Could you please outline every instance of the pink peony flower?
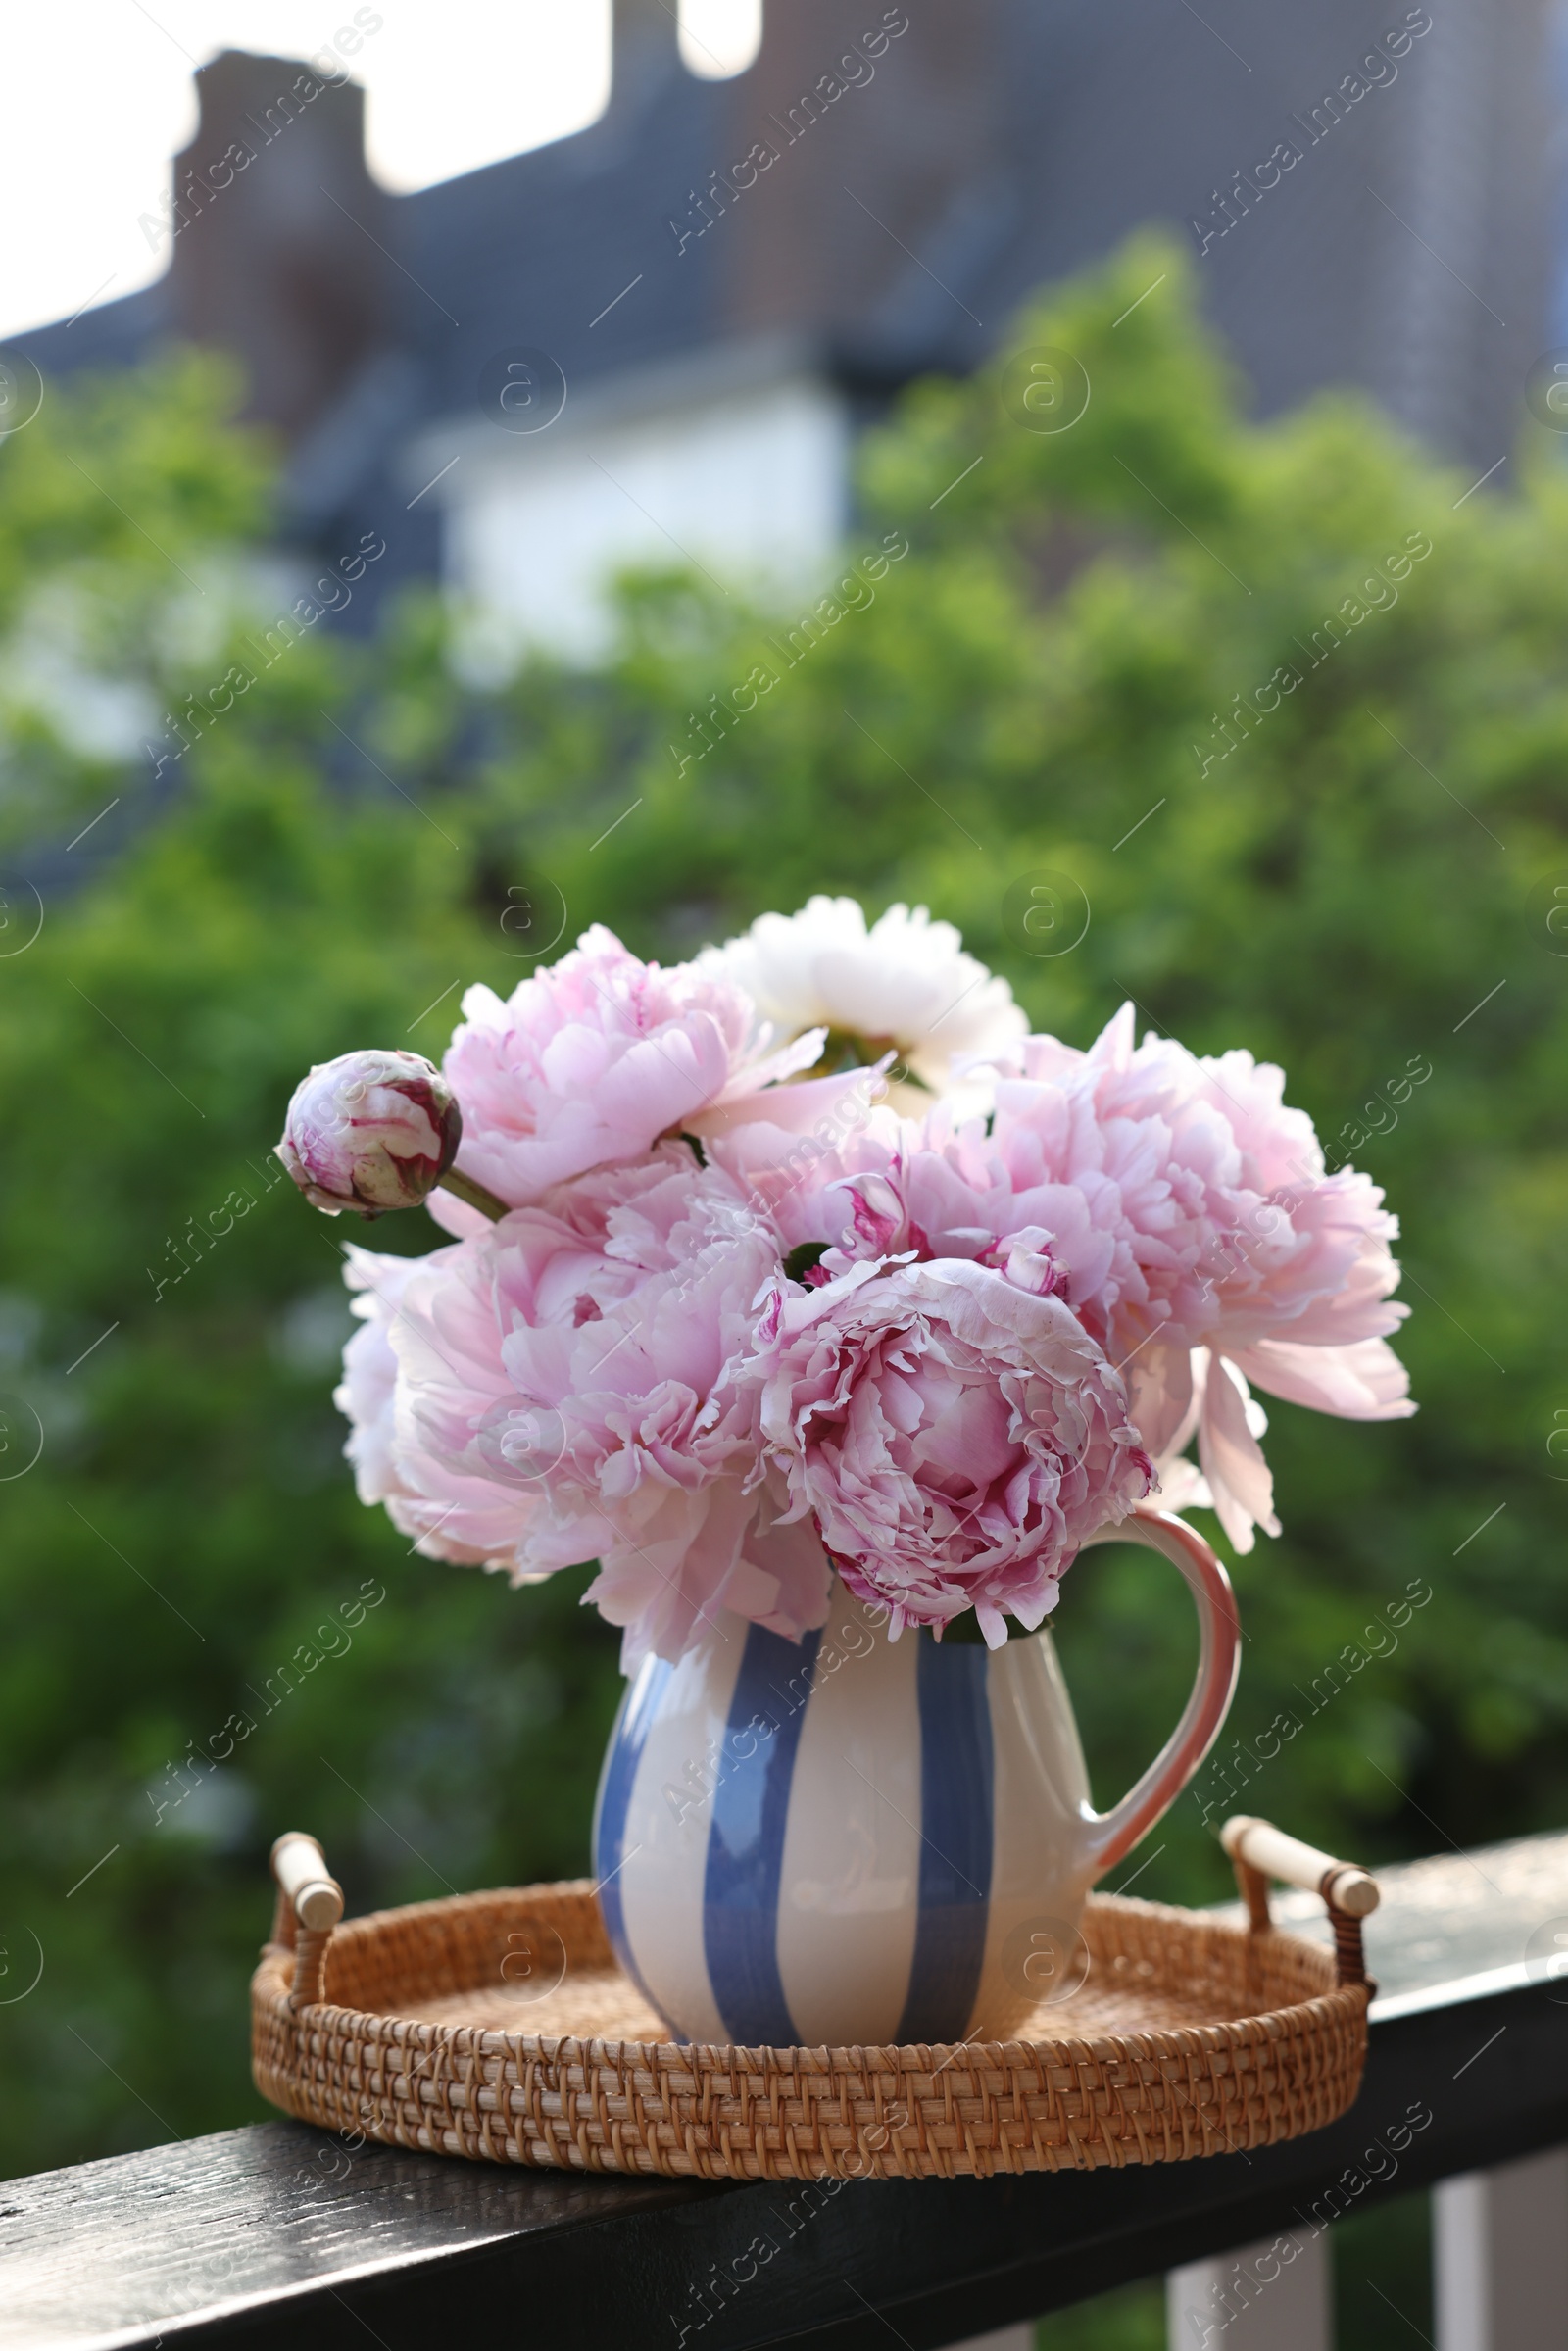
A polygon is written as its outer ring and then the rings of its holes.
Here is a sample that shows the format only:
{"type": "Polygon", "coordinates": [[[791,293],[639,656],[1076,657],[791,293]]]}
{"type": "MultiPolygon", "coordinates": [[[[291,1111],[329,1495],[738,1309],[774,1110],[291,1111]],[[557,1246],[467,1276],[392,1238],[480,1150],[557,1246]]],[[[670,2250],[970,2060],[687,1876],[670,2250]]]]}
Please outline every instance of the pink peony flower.
{"type": "Polygon", "coordinates": [[[1123,1384],[1066,1307],[971,1262],[940,1259],[925,1263],[863,1263],[814,1292],[777,1291],[763,1322],[761,1429],[788,1482],[792,1517],[813,1516],[845,1581],[863,1597],[888,1602],[895,1634],[907,1623],[943,1625],[972,1604],[989,1644],[1004,1641],[1005,1611],[1033,1631],[1054,1603],[1058,1579],[1090,1534],[1126,1516],[1151,1486],[1152,1467],[1127,1421],[1123,1384]]]}
{"type": "Polygon", "coordinates": [[[331,1215],[347,1209],[367,1217],[422,1203],[454,1161],[464,1126],[456,1099],[441,1072],[421,1056],[406,1051],[364,1049],[313,1068],[292,1096],[276,1154],[310,1202],[331,1215]]]}
{"type": "Polygon", "coordinates": [[[1367,1177],[1346,1170],[1329,1177],[1309,1119],[1283,1104],[1283,1073],[1238,1053],[1205,1062],[1154,1036],[1135,1050],[1129,1005],[1086,1054],[1047,1038],[1029,1038],[997,1085],[993,1120],[963,1119],[940,1104],[916,1125],[878,1109],[831,1144],[788,1137],[760,1122],[737,1128],[714,1147],[721,1163],[774,1215],[785,1249],[826,1244],[808,1283],[838,1279],[854,1264],[895,1254],[968,1260],[1000,1271],[1018,1289],[1061,1298],[1127,1378],[1131,1419],[1174,1498],[1211,1500],[1237,1548],[1250,1549],[1254,1524],[1277,1534],[1269,1473],[1257,1441],[1268,1425],[1248,1385],[1336,1413],[1378,1419],[1409,1413],[1405,1374],[1384,1340],[1407,1311],[1388,1298],[1399,1276],[1389,1246],[1398,1230],[1367,1177]],[[1204,1486],[1178,1457],[1196,1433],[1204,1486]]]}
{"type": "MultiPolygon", "coordinates": [[[[769,1056],[766,1033],[757,1038],[752,1003],[730,980],[684,965],[668,969],[639,960],[605,928],[595,925],[560,962],[523,980],[506,1004],[482,984],[469,989],[444,1066],[464,1112],[466,1169],[511,1206],[526,1206],[555,1185],[592,1168],[641,1158],[662,1136],[722,1122],[734,1104],[811,1064],[821,1053],[822,1031],[815,1030],[769,1056]]],[[[480,1218],[459,1202],[430,1202],[446,1229],[466,1235],[480,1230],[480,1218]]],[[[791,1103],[793,1115],[808,1115],[808,1103],[791,1103]]]]}
{"type": "Polygon", "coordinates": [[[1390,1247],[1398,1230],[1376,1186],[1353,1170],[1329,1175],[1309,1117],[1283,1104],[1284,1073],[1241,1051],[1200,1060],[1176,1043],[1151,1035],[1135,1048],[1132,1005],[1124,1006],[1086,1054],[1045,1037],[1027,1040],[1015,1063],[1020,1075],[999,1081],[993,1134],[972,1126],[946,1139],[945,1154],[981,1190],[1001,1184],[1017,1198],[1020,1215],[1050,1223],[1044,1178],[1067,1182],[1089,1201],[1110,1244],[1109,1262],[1097,1283],[1088,1264],[1069,1264],[1064,1296],[1127,1375],[1133,1418],[1152,1453],[1172,1463],[1196,1429],[1201,1471],[1227,1535],[1241,1551],[1251,1548],[1254,1524],[1277,1535],[1271,1480],[1257,1440],[1267,1426],[1248,1384],[1323,1410],[1368,1419],[1411,1413],[1405,1372],[1385,1343],[1408,1310],[1390,1301],[1399,1274],[1390,1247]]]}
{"type": "Polygon", "coordinates": [[[954,1055],[944,987],[981,985],[948,929],[898,907],[869,935],[848,902],[813,901],[804,914],[671,970],[639,960],[601,927],[503,1002],[470,989],[443,1074],[408,1053],[353,1053],[312,1072],[293,1099],[278,1156],[316,1205],[369,1215],[423,1200],[460,1242],[420,1259],[346,1252],[360,1319],[338,1392],[358,1485],[427,1555],[502,1568],[522,1582],[597,1557],[592,1598],[624,1632],[628,1667],[651,1650],[673,1660],[721,1607],[795,1638],[825,1618],[831,1563],[904,1624],[943,1625],[971,1604],[993,1643],[1009,1612],[1032,1630],[1085,1539],[1132,1510],[1155,1474],[1173,1505],[1212,1504],[1238,1549],[1278,1527],[1252,1387],[1343,1415],[1387,1419],[1414,1409],[1386,1337],[1398,1326],[1394,1220],[1366,1176],[1327,1170],[1309,1119],[1284,1104],[1282,1072],[1239,1052],[1201,1060],[1118,1014],[1088,1053],[1015,1031],[1021,1018],[995,982],[968,1031],[992,1044],[982,1087],[954,1055]],[[953,1090],[916,1121],[894,1114],[882,1064],[802,1082],[824,1039],[821,1025],[775,1053],[762,1013],[795,1025],[819,1011],[866,1051],[892,1038],[953,1090]]]}
{"type": "Polygon", "coordinates": [[[422,1263],[417,1257],[387,1256],[351,1247],[345,1250],[345,1281],[355,1294],[351,1309],[362,1323],[343,1349],[343,1379],[332,1396],[335,1406],[352,1424],[343,1451],[353,1465],[359,1500],[369,1506],[403,1492],[396,1468],[393,1424],[397,1364],[388,1333],[407,1282],[422,1263]]]}
{"type": "MultiPolygon", "coordinates": [[[[809,1280],[835,1279],[858,1263],[892,1255],[962,1258],[1007,1273],[1014,1284],[1038,1296],[1065,1296],[1075,1304],[1098,1298],[1113,1268],[1118,1199],[1112,1186],[1042,1182],[1014,1192],[1004,1169],[987,1168],[959,1150],[946,1108],[919,1122],[900,1119],[878,1106],[833,1141],[826,1131],[797,1138],[756,1121],[717,1141],[714,1157],[774,1220],[786,1252],[815,1244],[824,1249],[809,1280]]],[[[984,1125],[957,1130],[966,1141],[984,1140],[984,1125]]]]}
{"type": "Polygon", "coordinates": [[[352,1247],[345,1250],[345,1279],[356,1295],[353,1309],[365,1325],[344,1347],[344,1377],[332,1399],[352,1425],[344,1451],[354,1465],[358,1494],[365,1504],[384,1503],[392,1522],[426,1555],[465,1564],[484,1563],[515,1547],[527,1497],[494,1481],[487,1471],[460,1480],[430,1455],[405,1405],[399,1422],[399,1364],[392,1338],[412,1289],[427,1303],[437,1297],[462,1249],[454,1245],[421,1257],[384,1255],[352,1247]],[[457,1510],[463,1511],[461,1539],[453,1520],[457,1510]]]}
{"type": "MultiPolygon", "coordinates": [[[[796,1638],[826,1615],[829,1567],[811,1528],[786,1524],[783,1482],[759,1474],[758,1387],[742,1370],[752,1347],[753,1300],[779,1269],[774,1237],[721,1173],[697,1171],[686,1149],[673,1144],[638,1164],[585,1174],[406,1277],[386,1325],[398,1368],[388,1456],[397,1487],[387,1508],[435,1556],[484,1560],[524,1582],[597,1556],[601,1571],[588,1595],[625,1634],[628,1671],[651,1649],[673,1659],[720,1607],[796,1638]]],[[[365,1457],[375,1455],[387,1409],[362,1372],[365,1457]]]]}

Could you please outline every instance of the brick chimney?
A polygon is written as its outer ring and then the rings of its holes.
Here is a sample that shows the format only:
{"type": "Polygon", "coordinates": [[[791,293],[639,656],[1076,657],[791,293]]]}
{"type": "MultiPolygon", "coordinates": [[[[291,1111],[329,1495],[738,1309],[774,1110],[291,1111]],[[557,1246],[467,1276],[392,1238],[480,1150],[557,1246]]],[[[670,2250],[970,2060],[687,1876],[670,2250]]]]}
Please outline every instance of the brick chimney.
{"type": "Polygon", "coordinates": [[[200,118],[196,135],[174,164],[174,235],[169,286],[177,333],[232,352],[247,371],[249,416],[274,425],[293,443],[318,420],[371,352],[387,338],[392,303],[388,199],[369,177],[364,158],[364,92],[346,79],[329,81],[298,60],[226,51],[196,73],[200,118]]]}
{"type": "Polygon", "coordinates": [[[611,110],[617,111],[628,102],[634,102],[651,86],[679,65],[678,21],[673,0],[612,0],[611,110]]]}
{"type": "Polygon", "coordinates": [[[935,248],[951,238],[964,194],[986,180],[1004,153],[999,97],[1006,86],[1001,34],[1008,0],[936,0],[926,6],[870,0],[858,18],[847,18],[841,0],[783,0],[765,9],[762,49],[736,86],[735,154],[760,137],[778,153],[756,196],[737,208],[725,250],[735,324],[754,331],[804,323],[851,341],[875,336],[883,300],[907,283],[931,288],[934,306],[961,329],[967,322],[963,306],[921,272],[923,263],[948,275],[935,248]]]}

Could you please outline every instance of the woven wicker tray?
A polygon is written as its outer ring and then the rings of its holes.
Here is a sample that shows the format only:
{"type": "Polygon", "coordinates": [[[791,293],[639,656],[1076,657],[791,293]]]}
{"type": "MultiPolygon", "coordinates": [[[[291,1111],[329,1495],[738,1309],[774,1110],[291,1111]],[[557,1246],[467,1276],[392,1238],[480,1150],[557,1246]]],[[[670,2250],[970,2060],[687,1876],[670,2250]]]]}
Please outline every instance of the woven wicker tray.
{"type": "Polygon", "coordinates": [[[1092,1896],[1083,1921],[1090,1970],[1072,1998],[1036,2011],[1034,2037],[941,2046],[771,2049],[677,2044],[615,1964],[587,1882],[471,1894],[374,1914],[333,1927],[342,1900],[314,1842],[282,1838],[278,1917],[252,1983],[253,2071],[264,2096],[314,2124],[427,2152],[565,2169],[720,2179],[947,2177],[1171,2161],[1268,2144],[1328,2124],[1355,2100],[1365,2056],[1368,1986],[1360,1966],[1359,1926],[1334,1904],[1332,1875],[1371,1883],[1332,1862],[1322,1886],[1341,1933],[1340,1957],[1269,1926],[1262,1876],[1239,1862],[1253,1920],[1250,1929],[1132,1899],[1092,1896]]]}

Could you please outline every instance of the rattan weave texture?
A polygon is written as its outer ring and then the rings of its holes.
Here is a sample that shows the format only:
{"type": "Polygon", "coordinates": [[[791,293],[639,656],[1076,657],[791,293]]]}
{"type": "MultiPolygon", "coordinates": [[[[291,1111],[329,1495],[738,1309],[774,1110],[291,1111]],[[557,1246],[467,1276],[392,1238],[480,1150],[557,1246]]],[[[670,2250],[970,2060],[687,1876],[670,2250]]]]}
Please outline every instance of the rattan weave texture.
{"type": "Polygon", "coordinates": [[[584,1882],[454,1897],[350,1920],[324,1942],[322,1998],[295,2004],[296,1951],[281,1940],[267,1945],[251,1987],[256,2083],[272,2103],[311,2123],[428,2152],[575,2170],[739,2180],[944,2177],[1128,2165],[1252,2149],[1326,2125],[1353,2102],[1365,2062],[1367,1985],[1336,1985],[1333,1956],[1281,1931],[1254,1934],[1204,1916],[1121,1897],[1092,1897],[1083,1920],[1090,1973],[1072,1999],[1036,2011],[1037,2038],[946,2046],[756,2049],[675,2044],[613,1962],[589,1884],[584,1882]]]}

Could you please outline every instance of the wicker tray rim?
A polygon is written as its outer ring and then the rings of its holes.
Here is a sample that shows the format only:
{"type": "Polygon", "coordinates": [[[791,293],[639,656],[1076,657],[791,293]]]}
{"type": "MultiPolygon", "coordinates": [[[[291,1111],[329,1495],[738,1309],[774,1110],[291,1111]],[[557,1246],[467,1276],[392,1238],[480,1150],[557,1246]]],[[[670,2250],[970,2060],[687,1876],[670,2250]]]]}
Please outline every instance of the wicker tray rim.
{"type": "MultiPolygon", "coordinates": [[[[1094,2029],[1043,2038],[782,2048],[525,2031],[360,2008],[340,1999],[296,2003],[293,1950],[269,1943],[251,1984],[256,2080],[266,2096],[304,2120],[436,2153],[574,2170],[739,2180],[953,2176],[1168,2161],[1269,2143],[1326,2124],[1354,2101],[1365,2057],[1368,1986],[1334,1984],[1335,1958],[1319,1945],[1276,1929],[1255,1935],[1226,1920],[1131,1897],[1101,1895],[1087,1905],[1114,1957],[1152,1956],[1169,1934],[1167,1984],[1190,1984],[1189,1997],[1238,1998],[1237,1956],[1262,1968],[1276,2003],[1253,2014],[1127,2030],[1094,2029]],[[386,2064],[392,2052],[417,2052],[420,2064],[386,2064]]],[[[370,1997],[378,1943],[425,1939],[427,1982],[462,1992],[474,1942],[463,1926],[480,1920],[485,1933],[555,1910],[565,1940],[604,1945],[588,1880],[466,1894],[367,1914],[336,1931],[347,1960],[371,1963],[356,1989],[370,1997]]],[[[416,1966],[401,1997],[422,1999],[416,1966]]]]}
{"type": "MultiPolygon", "coordinates": [[[[816,2073],[923,2071],[931,2059],[942,2059],[944,2071],[959,2050],[1004,2068],[1047,2051],[1109,2061],[1121,2054],[1206,2054],[1317,2030],[1367,2009],[1370,1987],[1339,1986],[1248,2016],[1136,2033],[923,2043],[772,2045],[554,2035],[412,2018],[326,2000],[291,2014],[308,2030],[394,2045],[450,2046],[456,2051],[497,2054],[523,2051],[557,2064],[577,2054],[593,2064],[636,2051],[652,2066],[685,2065],[699,2069],[816,2073]]],[[[490,1888],[361,1914],[337,1929],[337,1941],[373,1940],[389,1927],[504,1902],[521,1906],[528,1898],[592,1894],[595,1882],[585,1878],[533,1886],[490,1888]]],[[[1189,1930],[1200,1924],[1225,1939],[1246,1940],[1246,1930],[1206,1914],[1137,1897],[1095,1893],[1087,1898],[1090,1911],[1141,1918],[1189,1930]]],[[[295,1954],[270,1942],[254,1975],[254,1989],[266,2001],[288,2008],[295,1954]]],[[[1318,1944],[1276,1926],[1268,1941],[1321,1961],[1326,1975],[1332,1975],[1332,1957],[1318,1944]]]]}

